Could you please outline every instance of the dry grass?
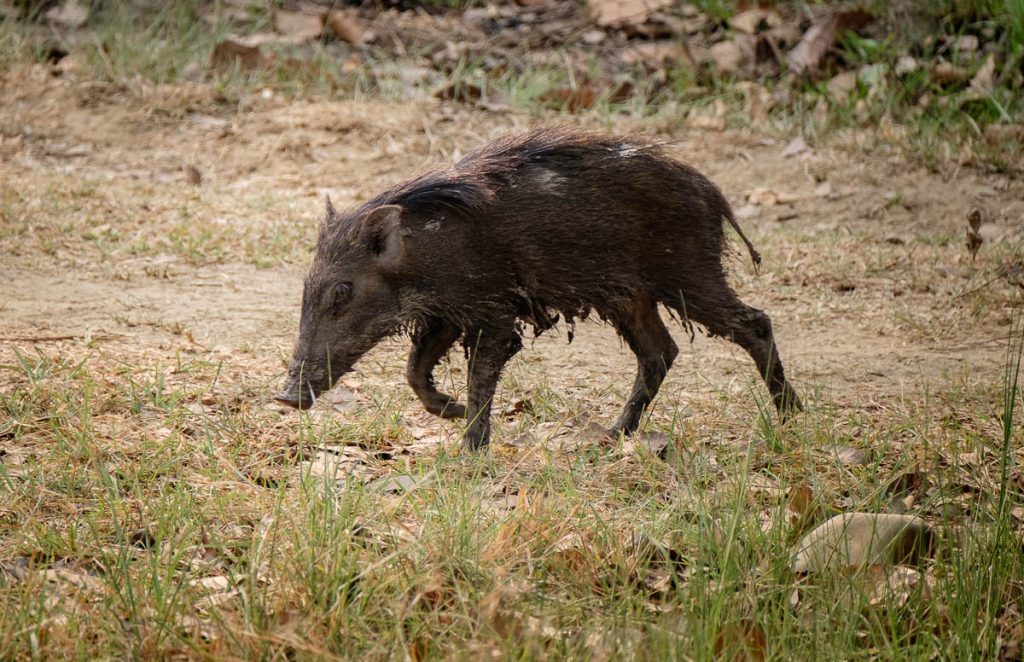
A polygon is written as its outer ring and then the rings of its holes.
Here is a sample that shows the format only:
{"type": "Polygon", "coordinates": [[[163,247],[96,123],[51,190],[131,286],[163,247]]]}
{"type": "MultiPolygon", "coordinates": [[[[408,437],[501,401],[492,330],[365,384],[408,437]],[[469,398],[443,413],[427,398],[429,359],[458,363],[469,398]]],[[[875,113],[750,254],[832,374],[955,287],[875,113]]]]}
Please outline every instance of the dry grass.
{"type": "MultiPolygon", "coordinates": [[[[71,348],[16,357],[5,367],[2,538],[3,657],[339,657],[584,656],[709,656],[731,623],[749,623],[764,633],[771,655],[807,658],[824,650],[839,656],[942,656],[953,638],[968,656],[996,656],[1020,634],[1021,428],[1012,425],[1004,445],[999,416],[1003,398],[1020,394],[994,384],[949,384],[922,402],[903,402],[872,410],[832,409],[826,400],[785,429],[771,429],[778,447],[747,446],[740,421],[757,412],[729,398],[725,411],[747,414],[723,421],[717,403],[701,404],[684,420],[672,423],[663,411],[648,424],[648,440],[669,435],[667,462],[631,441],[608,446],[585,423],[563,418],[558,396],[532,392],[534,414],[501,421],[489,454],[461,454],[457,427],[443,426],[435,436],[415,424],[408,397],[395,402],[396,371],[378,373],[359,393],[380,405],[341,416],[329,409],[298,420],[261,405],[267,387],[236,368],[191,357],[173,365],[153,365],[71,348]],[[801,534],[833,512],[887,510],[897,502],[935,523],[943,537],[936,559],[923,568],[930,589],[874,599],[875,583],[856,577],[834,583],[793,576],[788,555],[801,534]],[[835,446],[859,447],[871,455],[865,465],[845,465],[832,453],[835,446]]],[[[506,381],[522,378],[519,365],[506,381]]],[[[608,399],[585,391],[590,402],[608,399]]]]}

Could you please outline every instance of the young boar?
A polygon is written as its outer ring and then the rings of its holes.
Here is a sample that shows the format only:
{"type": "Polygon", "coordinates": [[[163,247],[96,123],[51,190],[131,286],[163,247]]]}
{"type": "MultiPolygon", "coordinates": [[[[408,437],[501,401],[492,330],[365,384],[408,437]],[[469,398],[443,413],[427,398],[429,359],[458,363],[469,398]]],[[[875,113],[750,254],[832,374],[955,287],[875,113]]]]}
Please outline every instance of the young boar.
{"type": "Polygon", "coordinates": [[[503,365],[521,349],[524,323],[539,333],[553,326],[561,315],[570,325],[593,311],[613,325],[638,358],[638,374],[623,411],[610,434],[632,434],[679,351],[658,313],[659,304],[676,314],[692,334],[693,324],[738,344],[751,355],[781,415],[803,409],[799,398],[786,379],[767,314],[741,303],[728,284],[723,266],[724,220],[736,229],[757,264],[760,259],[735,222],[732,211],[719,189],[699,172],[666,156],[659,146],[644,141],[555,129],[542,129],[498,141],[471,154],[450,169],[429,172],[386,191],[354,210],[338,214],[329,203],[303,290],[299,336],[279,402],[305,409],[382,338],[408,331],[412,338],[406,378],[428,411],[446,418],[469,418],[464,443],[474,450],[489,443],[491,403],[503,365]],[[432,369],[459,339],[469,352],[467,405],[435,389],[432,369]]]}

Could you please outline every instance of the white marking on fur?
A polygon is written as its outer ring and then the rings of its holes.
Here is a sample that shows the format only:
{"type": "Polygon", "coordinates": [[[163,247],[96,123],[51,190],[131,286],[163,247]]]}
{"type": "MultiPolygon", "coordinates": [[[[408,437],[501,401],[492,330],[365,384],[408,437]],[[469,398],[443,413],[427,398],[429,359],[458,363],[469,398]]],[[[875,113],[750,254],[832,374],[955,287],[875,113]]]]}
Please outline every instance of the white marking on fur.
{"type": "Polygon", "coordinates": [[[564,181],[564,177],[555,171],[544,169],[539,169],[534,172],[533,177],[537,185],[552,192],[557,192],[564,181]]]}
{"type": "Polygon", "coordinates": [[[634,155],[639,151],[638,147],[629,143],[622,143],[618,151],[619,156],[624,158],[628,158],[634,155]]]}

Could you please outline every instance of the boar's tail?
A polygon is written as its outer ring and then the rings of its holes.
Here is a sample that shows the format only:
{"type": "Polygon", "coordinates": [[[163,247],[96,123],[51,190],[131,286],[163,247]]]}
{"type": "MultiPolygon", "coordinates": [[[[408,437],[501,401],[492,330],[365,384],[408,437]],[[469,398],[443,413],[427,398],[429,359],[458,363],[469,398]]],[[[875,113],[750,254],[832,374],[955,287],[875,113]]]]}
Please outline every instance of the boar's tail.
{"type": "Polygon", "coordinates": [[[759,273],[759,267],[762,260],[761,256],[750,241],[743,232],[730,209],[724,216],[745,244],[748,250],[754,266],[755,273],[759,273]]]}

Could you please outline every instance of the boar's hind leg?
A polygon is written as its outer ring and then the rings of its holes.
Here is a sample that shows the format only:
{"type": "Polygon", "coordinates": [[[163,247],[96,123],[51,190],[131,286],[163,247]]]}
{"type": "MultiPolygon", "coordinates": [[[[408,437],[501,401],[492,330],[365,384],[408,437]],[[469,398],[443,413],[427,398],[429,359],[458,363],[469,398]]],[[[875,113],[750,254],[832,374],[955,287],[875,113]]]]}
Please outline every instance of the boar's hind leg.
{"type": "Polygon", "coordinates": [[[706,301],[696,302],[686,299],[686,312],[691,320],[705,326],[711,335],[724,337],[743,347],[751,356],[768,387],[775,405],[781,417],[785,418],[788,414],[804,410],[800,398],[786,379],[774,338],[770,318],[763,312],[743,303],[728,289],[728,298],[724,301],[706,301]]]}
{"type": "Polygon", "coordinates": [[[468,332],[465,339],[470,355],[468,385],[468,416],[470,420],[463,441],[469,449],[475,450],[488,444],[490,439],[490,413],[492,401],[503,365],[522,348],[522,341],[515,329],[514,320],[509,320],[507,325],[495,326],[468,332]]]}
{"type": "Polygon", "coordinates": [[[630,434],[637,428],[644,411],[657,393],[663,380],[678,352],[678,348],[663,323],[657,311],[657,305],[647,294],[641,294],[610,316],[613,325],[637,356],[638,371],[632,391],[621,415],[614,427],[609,431],[611,435],[630,434]]]}
{"type": "Polygon", "coordinates": [[[440,320],[432,320],[416,329],[412,337],[413,344],[409,357],[406,374],[408,382],[428,412],[444,418],[465,418],[466,408],[452,397],[437,390],[432,373],[436,365],[461,335],[458,329],[440,320]]]}

